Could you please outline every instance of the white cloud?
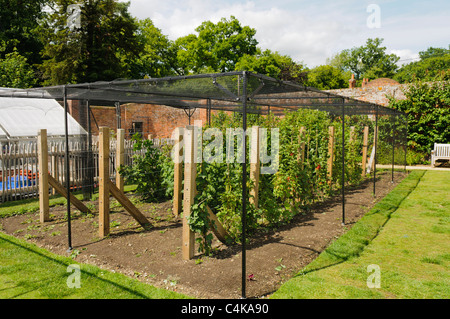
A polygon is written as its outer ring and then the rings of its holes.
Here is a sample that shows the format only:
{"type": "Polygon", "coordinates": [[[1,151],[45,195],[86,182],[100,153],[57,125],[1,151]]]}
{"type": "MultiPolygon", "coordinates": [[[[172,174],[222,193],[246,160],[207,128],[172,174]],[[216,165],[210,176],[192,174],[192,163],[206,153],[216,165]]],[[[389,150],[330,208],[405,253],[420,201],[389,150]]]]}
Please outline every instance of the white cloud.
{"type": "Polygon", "coordinates": [[[413,62],[418,61],[419,57],[419,54],[408,49],[404,49],[396,50],[394,49],[389,52],[391,55],[392,53],[400,57],[400,59],[397,64],[400,66],[404,64],[407,64],[413,62]]]}
{"type": "Polygon", "coordinates": [[[281,54],[290,56],[297,61],[302,61],[311,67],[325,63],[326,59],[341,50],[364,44],[367,38],[381,37],[385,39],[383,44],[392,52],[396,52],[403,59],[414,58],[417,52],[431,46],[442,46],[440,41],[448,38],[444,33],[450,26],[443,10],[434,15],[430,12],[427,16],[421,11],[408,10],[411,6],[404,8],[391,1],[379,1],[381,9],[381,29],[371,29],[367,27],[367,6],[374,1],[308,1],[298,0],[294,1],[284,0],[271,1],[265,0],[241,1],[237,0],[227,1],[192,0],[131,0],[130,11],[132,15],[141,19],[149,17],[162,32],[174,40],[182,36],[195,32],[195,28],[205,21],[209,20],[215,22],[233,15],[244,25],[249,25],[257,30],[256,38],[261,48],[277,51],[281,54]]]}

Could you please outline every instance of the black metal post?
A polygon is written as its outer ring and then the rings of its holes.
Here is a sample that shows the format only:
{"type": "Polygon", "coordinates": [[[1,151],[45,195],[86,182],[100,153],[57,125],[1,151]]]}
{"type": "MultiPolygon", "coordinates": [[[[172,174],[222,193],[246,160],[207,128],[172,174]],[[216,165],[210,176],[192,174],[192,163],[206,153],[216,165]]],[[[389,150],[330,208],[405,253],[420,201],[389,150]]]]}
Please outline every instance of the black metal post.
{"type": "Polygon", "coordinates": [[[408,122],[406,118],[404,120],[406,123],[404,138],[404,148],[405,152],[404,161],[404,171],[406,174],[407,158],[407,151],[408,133],[408,122]]]}
{"type": "Polygon", "coordinates": [[[391,178],[391,182],[394,183],[394,172],[395,154],[395,120],[396,120],[395,116],[393,116],[392,133],[392,161],[391,178]]]}
{"type": "Polygon", "coordinates": [[[376,169],[377,153],[377,149],[378,131],[378,105],[376,105],[376,112],[375,123],[374,142],[374,147],[375,145],[374,152],[374,158],[373,185],[373,195],[375,198],[376,188],[376,169]]]}
{"type": "Polygon", "coordinates": [[[64,118],[65,122],[65,142],[66,146],[65,151],[65,173],[67,197],[67,208],[68,230],[68,251],[72,250],[71,226],[71,213],[70,208],[71,204],[70,197],[70,171],[69,167],[70,163],[69,158],[69,151],[68,116],[67,93],[67,87],[63,85],[63,96],[65,116],[64,118]]]}
{"type": "Polygon", "coordinates": [[[342,225],[345,225],[345,108],[344,104],[345,102],[343,98],[342,105],[342,174],[341,178],[342,190],[342,225]]]}
{"type": "Polygon", "coordinates": [[[246,184],[247,180],[247,170],[246,147],[247,111],[247,73],[245,70],[243,74],[242,106],[243,108],[243,154],[242,173],[243,171],[242,182],[242,213],[241,217],[242,227],[242,287],[242,298],[246,299],[246,212],[247,190],[246,184]]]}
{"type": "Polygon", "coordinates": [[[121,129],[121,107],[120,102],[116,101],[118,102],[115,102],[116,115],[116,121],[117,121],[116,125],[117,129],[121,129]]]}
{"type": "Polygon", "coordinates": [[[89,186],[88,186],[90,197],[91,200],[94,192],[94,171],[93,164],[92,143],[92,138],[91,117],[90,100],[86,100],[87,106],[87,111],[88,139],[88,147],[87,145],[88,153],[88,165],[87,170],[88,180],[89,186]]]}

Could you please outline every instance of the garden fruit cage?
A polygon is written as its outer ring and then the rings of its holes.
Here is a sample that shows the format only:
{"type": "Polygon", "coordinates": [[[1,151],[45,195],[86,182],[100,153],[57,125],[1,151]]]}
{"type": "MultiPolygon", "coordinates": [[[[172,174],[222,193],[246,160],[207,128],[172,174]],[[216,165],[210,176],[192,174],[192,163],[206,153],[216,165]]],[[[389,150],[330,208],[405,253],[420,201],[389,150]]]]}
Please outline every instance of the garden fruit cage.
{"type": "MultiPolygon", "coordinates": [[[[211,111],[230,111],[242,114],[242,123],[244,132],[247,128],[247,114],[272,114],[280,116],[288,112],[304,108],[328,112],[333,117],[340,117],[344,126],[346,116],[370,116],[374,125],[378,130],[378,120],[382,118],[395,125],[384,126],[385,134],[392,141],[392,172],[394,167],[394,144],[405,151],[401,160],[406,166],[406,143],[407,125],[405,113],[376,104],[319,90],[314,88],[279,80],[259,74],[243,71],[212,74],[131,80],[118,80],[102,82],[60,85],[48,87],[25,89],[0,88],[0,97],[52,99],[60,101],[65,109],[66,133],[65,137],[68,142],[67,125],[68,100],[86,101],[89,109],[89,105],[108,105],[119,108],[121,104],[132,103],[148,104],[149,109],[154,105],[165,105],[184,110],[189,118],[197,108],[207,109],[208,120],[211,116],[211,111]]],[[[242,296],[245,297],[246,273],[245,267],[246,261],[245,230],[247,191],[246,187],[247,173],[242,178],[242,248],[242,296]]],[[[66,162],[66,189],[70,189],[69,184],[70,177],[68,170],[69,162],[66,162]]],[[[345,187],[342,187],[343,215],[345,212],[345,187]]],[[[243,172],[246,172],[247,159],[242,163],[243,172]]],[[[345,140],[342,136],[342,155],[345,150],[345,140]]],[[[68,160],[70,151],[67,146],[65,152],[68,160]]],[[[70,205],[67,205],[69,219],[70,221],[70,205]]],[[[375,158],[375,162],[377,145],[374,141],[375,158]]],[[[375,187],[376,164],[374,174],[374,193],[375,187]]],[[[345,179],[344,173],[342,173],[342,186],[345,179]]],[[[345,165],[343,155],[341,165],[345,165]]],[[[91,135],[90,129],[86,134],[91,135]]]]}

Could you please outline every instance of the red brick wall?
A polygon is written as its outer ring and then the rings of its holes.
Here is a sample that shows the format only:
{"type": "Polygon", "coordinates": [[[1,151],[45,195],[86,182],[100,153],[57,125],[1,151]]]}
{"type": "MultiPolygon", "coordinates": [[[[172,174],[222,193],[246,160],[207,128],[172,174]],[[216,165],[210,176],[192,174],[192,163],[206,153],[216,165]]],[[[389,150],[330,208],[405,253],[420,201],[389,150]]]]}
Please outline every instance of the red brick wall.
{"type": "MultiPolygon", "coordinates": [[[[163,105],[141,104],[132,104],[121,105],[121,128],[125,129],[126,134],[126,138],[130,138],[130,130],[132,130],[133,122],[142,122],[143,126],[143,134],[145,138],[151,133],[153,137],[164,138],[170,138],[173,131],[176,127],[184,127],[189,124],[189,118],[183,110],[163,105]]],[[[106,126],[112,129],[116,130],[118,117],[117,117],[115,107],[91,106],[92,115],[91,116],[91,131],[96,136],[99,131],[97,127],[106,126]]],[[[191,117],[191,124],[193,125],[195,120],[202,120],[203,124],[207,122],[207,110],[198,108],[191,117]]],[[[76,120],[80,122],[79,105],[78,101],[69,101],[69,111],[76,120]]]]}
{"type": "MultiPolygon", "coordinates": [[[[144,137],[151,133],[154,137],[163,138],[170,138],[173,131],[176,127],[184,127],[189,124],[189,118],[184,110],[162,105],[134,104],[130,104],[121,106],[121,126],[126,130],[127,134],[131,128],[133,122],[143,122],[143,131],[144,137]]],[[[191,124],[193,125],[195,120],[202,120],[203,124],[207,122],[206,109],[196,109],[191,118],[191,124]]]]}

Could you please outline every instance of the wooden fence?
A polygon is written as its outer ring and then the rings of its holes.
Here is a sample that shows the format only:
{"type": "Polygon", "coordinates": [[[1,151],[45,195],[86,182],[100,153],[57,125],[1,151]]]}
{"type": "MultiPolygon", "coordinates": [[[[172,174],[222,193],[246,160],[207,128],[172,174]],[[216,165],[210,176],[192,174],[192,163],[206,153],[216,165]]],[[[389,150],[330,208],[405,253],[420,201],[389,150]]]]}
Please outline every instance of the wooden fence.
{"type": "MultiPolygon", "coordinates": [[[[38,164],[38,137],[32,138],[20,138],[0,139],[0,201],[3,202],[32,197],[38,198],[39,169],[38,164]]],[[[99,141],[98,136],[92,136],[92,143],[88,142],[87,136],[76,137],[70,136],[69,141],[69,158],[70,180],[71,189],[75,190],[88,187],[92,190],[98,186],[99,166],[99,141]]],[[[48,171],[61,185],[66,185],[65,155],[66,145],[64,137],[48,137],[48,171]]],[[[110,138],[110,157],[109,174],[112,180],[116,175],[116,145],[118,141],[114,138],[110,138]]],[[[124,165],[133,165],[133,155],[138,153],[133,150],[134,140],[124,140],[124,165]]],[[[157,147],[173,143],[172,139],[153,138],[153,144],[157,147]]]]}

